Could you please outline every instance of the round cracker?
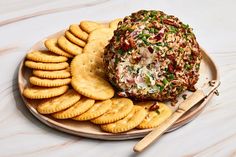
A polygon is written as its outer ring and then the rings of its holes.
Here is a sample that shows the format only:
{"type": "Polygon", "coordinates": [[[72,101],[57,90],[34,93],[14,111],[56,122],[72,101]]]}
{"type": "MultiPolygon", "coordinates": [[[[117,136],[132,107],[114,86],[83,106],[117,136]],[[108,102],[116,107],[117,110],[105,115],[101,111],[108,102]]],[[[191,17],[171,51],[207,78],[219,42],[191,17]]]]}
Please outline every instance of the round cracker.
{"type": "Polygon", "coordinates": [[[148,111],[148,113],[144,120],[143,120],[141,124],[140,124],[136,127],[142,129],[154,128],[158,126],[162,123],[172,115],[172,111],[168,106],[163,103],[158,103],[159,108],[155,111],[149,111],[149,109],[153,104],[155,102],[151,101],[146,101],[148,102],[141,102],[136,104],[139,105],[144,108],[148,111]]]}
{"type": "Polygon", "coordinates": [[[37,107],[37,111],[42,114],[49,114],[57,112],[64,110],[68,108],[74,104],[79,101],[81,96],[75,91],[72,89],[70,89],[64,94],[58,97],[52,98],[43,102],[39,105],[37,107]]]}
{"type": "Polygon", "coordinates": [[[51,51],[52,52],[56,54],[70,58],[74,58],[72,57],[74,56],[66,52],[59,47],[57,43],[57,39],[55,38],[51,38],[53,39],[47,39],[44,43],[45,47],[51,51]]]}
{"type": "Polygon", "coordinates": [[[49,51],[33,51],[29,53],[26,56],[27,59],[38,62],[47,62],[54,63],[61,62],[65,62],[69,59],[68,58],[64,56],[60,56],[56,55],[53,53],[49,51]]]}
{"type": "Polygon", "coordinates": [[[75,55],[81,54],[82,52],[82,48],[74,44],[68,40],[65,36],[60,36],[62,37],[59,37],[57,42],[58,42],[59,47],[62,48],[62,49],[70,54],[75,55]]]}
{"type": "Polygon", "coordinates": [[[81,29],[88,33],[90,33],[96,29],[104,27],[104,25],[98,23],[93,21],[81,21],[80,24],[81,29]]]}
{"type": "Polygon", "coordinates": [[[33,70],[33,75],[37,76],[41,78],[57,79],[62,78],[67,78],[71,76],[69,68],[68,68],[64,70],[51,71],[37,70],[33,70]]]}
{"type": "Polygon", "coordinates": [[[63,111],[62,111],[52,114],[53,117],[59,119],[65,119],[72,118],[81,114],[85,112],[94,105],[95,101],[95,100],[87,98],[84,97],[72,106],[69,108],[63,111]]]}
{"type": "Polygon", "coordinates": [[[83,50],[83,53],[87,53],[101,58],[102,60],[104,56],[104,49],[106,45],[105,46],[104,42],[97,40],[99,41],[93,42],[91,42],[87,43],[83,50]]]}
{"type": "Polygon", "coordinates": [[[74,58],[73,59],[71,63],[71,72],[72,76],[80,75],[81,73],[92,74],[103,77],[105,76],[105,73],[103,63],[103,59],[94,55],[86,53],[86,54],[84,53],[79,55],[74,58]]]}
{"type": "Polygon", "coordinates": [[[105,124],[114,122],[119,120],[123,118],[128,115],[131,111],[133,107],[133,101],[127,98],[113,98],[112,100],[111,98],[112,104],[112,105],[110,109],[105,113],[99,117],[92,120],[90,121],[96,124],[105,124]]]}
{"type": "Polygon", "coordinates": [[[79,46],[84,47],[86,44],[86,42],[80,39],[73,35],[70,31],[66,31],[65,34],[66,38],[72,42],[73,43],[79,46]]]}
{"type": "Polygon", "coordinates": [[[108,110],[111,106],[112,105],[112,101],[109,99],[104,101],[99,101],[94,104],[89,110],[82,114],[73,118],[75,120],[81,121],[90,120],[98,117],[102,115],[103,114],[108,111],[108,110]]]}
{"type": "Polygon", "coordinates": [[[105,124],[101,125],[102,130],[113,133],[119,133],[128,131],[134,128],[140,124],[144,119],[147,113],[144,108],[143,108],[139,106],[134,106],[131,112],[124,118],[120,120],[113,123],[105,124]]]}
{"type": "Polygon", "coordinates": [[[50,98],[61,95],[67,91],[69,87],[67,86],[63,86],[59,87],[48,88],[36,87],[29,87],[24,89],[23,94],[26,98],[33,99],[41,99],[50,98]]]}
{"type": "Polygon", "coordinates": [[[30,61],[25,61],[25,66],[26,66],[33,69],[44,70],[60,70],[65,69],[69,67],[69,64],[67,62],[55,63],[45,63],[30,61]]]}
{"type": "Polygon", "coordinates": [[[96,75],[87,73],[80,72],[80,74],[72,77],[71,84],[74,89],[81,94],[87,97],[97,100],[104,100],[112,98],[114,95],[114,90],[110,84],[107,81],[100,77],[96,75]]]}
{"type": "Polygon", "coordinates": [[[43,87],[54,87],[61,86],[65,85],[70,84],[71,80],[71,78],[57,79],[48,79],[40,78],[35,76],[31,76],[29,79],[29,80],[31,84],[43,87]]]}
{"type": "Polygon", "coordinates": [[[109,27],[114,30],[116,30],[118,26],[118,24],[120,21],[121,23],[123,19],[122,18],[118,18],[114,20],[109,23],[109,27]]]}
{"type": "Polygon", "coordinates": [[[78,24],[73,24],[71,25],[70,25],[69,29],[71,33],[75,35],[77,37],[85,41],[87,41],[88,35],[88,33],[87,33],[80,28],[78,24]]]}
{"type": "Polygon", "coordinates": [[[90,33],[88,38],[88,42],[99,41],[103,41],[105,45],[107,45],[109,41],[113,36],[113,34],[114,34],[112,29],[108,28],[99,28],[90,33]]]}

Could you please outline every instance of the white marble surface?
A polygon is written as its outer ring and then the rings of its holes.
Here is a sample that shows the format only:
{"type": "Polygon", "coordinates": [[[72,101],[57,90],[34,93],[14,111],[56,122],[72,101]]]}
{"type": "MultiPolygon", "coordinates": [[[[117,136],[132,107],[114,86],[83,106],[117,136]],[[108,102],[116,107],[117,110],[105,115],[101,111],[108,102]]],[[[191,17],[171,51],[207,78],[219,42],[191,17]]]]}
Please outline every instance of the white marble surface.
{"type": "Polygon", "coordinates": [[[0,0],[0,99],[0,157],[20,157],[25,156],[29,157],[66,156],[101,156],[105,157],[110,156],[116,157],[125,156],[159,156],[163,157],[196,156],[208,156],[212,157],[221,156],[236,156],[236,102],[235,93],[236,83],[235,79],[236,73],[236,17],[236,0],[199,0],[195,1],[183,0],[174,1],[168,0],[132,0],[126,1],[122,0],[106,1],[107,0],[73,1],[60,0],[56,1],[36,0],[30,0],[26,1],[22,0],[0,0]],[[48,35],[58,31],[68,26],[69,24],[78,22],[83,19],[100,20],[107,20],[128,15],[132,12],[141,9],[155,9],[162,10],[169,14],[173,14],[179,17],[183,21],[193,27],[198,40],[201,46],[206,49],[216,62],[219,68],[221,79],[220,96],[212,99],[202,114],[196,119],[187,125],[171,133],[165,135],[157,142],[144,152],[140,154],[133,153],[133,145],[139,140],[116,141],[102,141],[83,138],[74,136],[59,132],[48,127],[41,123],[29,113],[22,101],[19,94],[17,84],[17,67],[27,51],[35,42],[48,35]]]}

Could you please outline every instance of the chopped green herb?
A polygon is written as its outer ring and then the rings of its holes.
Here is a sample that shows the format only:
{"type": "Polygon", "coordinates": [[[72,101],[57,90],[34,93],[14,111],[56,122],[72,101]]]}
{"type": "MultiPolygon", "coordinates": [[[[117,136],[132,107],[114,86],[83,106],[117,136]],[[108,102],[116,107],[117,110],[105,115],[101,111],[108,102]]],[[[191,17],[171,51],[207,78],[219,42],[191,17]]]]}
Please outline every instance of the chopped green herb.
{"type": "Polygon", "coordinates": [[[155,29],[154,28],[150,28],[149,31],[150,33],[154,33],[155,31],[155,29]]]}
{"type": "Polygon", "coordinates": [[[178,31],[178,29],[176,27],[172,26],[169,27],[169,32],[171,33],[175,33],[175,35],[178,31]]]}
{"type": "Polygon", "coordinates": [[[169,74],[168,77],[169,80],[173,80],[175,77],[175,75],[173,74],[169,74]]]}
{"type": "Polygon", "coordinates": [[[160,91],[161,93],[164,89],[164,86],[160,86],[160,91]]]}
{"type": "Polygon", "coordinates": [[[184,52],[184,49],[181,47],[179,48],[180,52],[184,52]]]}
{"type": "Polygon", "coordinates": [[[157,15],[157,11],[151,11],[150,16],[152,17],[157,15]]]}
{"type": "Polygon", "coordinates": [[[165,77],[163,80],[164,85],[168,84],[169,82],[165,77]]]}
{"type": "Polygon", "coordinates": [[[200,64],[196,64],[195,66],[197,71],[198,70],[200,69],[200,64]]]}
{"type": "Polygon", "coordinates": [[[189,27],[189,25],[188,24],[184,25],[186,24],[182,24],[182,26],[184,29],[188,29],[189,27]]]}
{"type": "Polygon", "coordinates": [[[168,43],[167,44],[166,42],[162,45],[168,47],[168,43]]]}
{"type": "Polygon", "coordinates": [[[154,85],[153,88],[154,91],[156,92],[160,92],[160,87],[158,85],[154,85]]]}
{"type": "Polygon", "coordinates": [[[115,58],[115,62],[114,62],[115,64],[116,66],[119,60],[118,58],[115,58]]]}
{"type": "Polygon", "coordinates": [[[147,85],[151,84],[151,81],[149,76],[147,74],[145,77],[145,82],[147,85]]]}
{"type": "Polygon", "coordinates": [[[124,53],[124,51],[120,49],[117,51],[120,55],[123,55],[124,53]]]}
{"type": "Polygon", "coordinates": [[[156,112],[159,116],[160,112],[157,108],[156,112]]]}
{"type": "Polygon", "coordinates": [[[162,46],[164,45],[160,42],[156,43],[157,46],[162,46]]]}
{"type": "Polygon", "coordinates": [[[149,17],[147,15],[142,21],[144,22],[148,20],[149,17]]]}
{"type": "Polygon", "coordinates": [[[155,46],[155,48],[154,46],[155,50],[159,51],[161,49],[159,47],[155,46]]]}
{"type": "Polygon", "coordinates": [[[151,73],[149,72],[147,72],[145,79],[145,81],[147,84],[151,84],[151,80],[153,77],[151,73]]]}
{"type": "Polygon", "coordinates": [[[192,68],[191,65],[190,66],[187,62],[184,66],[184,67],[186,70],[190,70],[192,68]]]}

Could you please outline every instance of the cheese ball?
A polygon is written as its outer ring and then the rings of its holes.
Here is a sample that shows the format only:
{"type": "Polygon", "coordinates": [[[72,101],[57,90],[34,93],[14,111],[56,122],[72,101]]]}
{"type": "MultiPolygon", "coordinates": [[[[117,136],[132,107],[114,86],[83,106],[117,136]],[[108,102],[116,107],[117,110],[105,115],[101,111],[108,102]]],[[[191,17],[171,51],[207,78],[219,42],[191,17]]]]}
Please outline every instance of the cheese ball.
{"type": "Polygon", "coordinates": [[[177,96],[186,90],[194,90],[194,85],[198,82],[200,64],[202,57],[201,50],[190,27],[182,22],[174,16],[165,14],[161,11],[149,10],[151,11],[141,10],[126,17],[118,24],[118,28],[114,31],[114,35],[105,49],[104,60],[105,67],[109,81],[116,87],[119,96],[128,97],[138,100],[156,100],[160,101],[175,100],[177,96]]]}

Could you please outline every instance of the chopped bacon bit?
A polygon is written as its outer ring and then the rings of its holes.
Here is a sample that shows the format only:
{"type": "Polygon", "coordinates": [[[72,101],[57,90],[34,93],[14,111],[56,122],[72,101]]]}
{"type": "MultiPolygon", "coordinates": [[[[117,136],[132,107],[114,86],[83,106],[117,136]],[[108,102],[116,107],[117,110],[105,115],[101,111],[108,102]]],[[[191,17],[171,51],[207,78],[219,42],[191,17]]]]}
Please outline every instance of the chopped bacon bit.
{"type": "Polygon", "coordinates": [[[180,46],[180,47],[185,48],[187,46],[186,43],[182,43],[180,46]]]}
{"type": "Polygon", "coordinates": [[[160,33],[158,34],[153,38],[157,41],[161,40],[164,35],[163,33],[160,33]]]}
{"type": "Polygon", "coordinates": [[[127,51],[131,48],[131,45],[125,40],[122,45],[122,50],[127,51]]]}
{"type": "Polygon", "coordinates": [[[171,64],[169,64],[168,67],[168,71],[171,73],[175,72],[174,71],[174,66],[171,64]]]}
{"type": "Polygon", "coordinates": [[[164,19],[163,22],[165,24],[171,25],[178,28],[180,26],[178,24],[174,23],[174,22],[167,19],[164,19]]]}
{"type": "Polygon", "coordinates": [[[149,46],[148,49],[150,53],[154,53],[152,52],[154,51],[152,47],[149,46]]]}
{"type": "Polygon", "coordinates": [[[158,102],[154,102],[153,104],[149,109],[149,111],[155,111],[159,109],[159,107],[158,102]]]}

